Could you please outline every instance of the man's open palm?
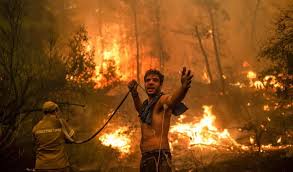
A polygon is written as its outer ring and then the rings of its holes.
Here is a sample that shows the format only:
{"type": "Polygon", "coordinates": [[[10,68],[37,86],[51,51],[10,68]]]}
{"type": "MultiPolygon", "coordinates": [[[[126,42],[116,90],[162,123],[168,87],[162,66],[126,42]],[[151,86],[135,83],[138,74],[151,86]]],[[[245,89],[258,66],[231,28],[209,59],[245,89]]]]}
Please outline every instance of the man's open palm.
{"type": "Polygon", "coordinates": [[[193,75],[192,75],[190,70],[186,71],[186,67],[183,67],[183,69],[181,73],[181,83],[183,88],[190,88],[191,86],[191,80],[192,82],[193,75]]]}

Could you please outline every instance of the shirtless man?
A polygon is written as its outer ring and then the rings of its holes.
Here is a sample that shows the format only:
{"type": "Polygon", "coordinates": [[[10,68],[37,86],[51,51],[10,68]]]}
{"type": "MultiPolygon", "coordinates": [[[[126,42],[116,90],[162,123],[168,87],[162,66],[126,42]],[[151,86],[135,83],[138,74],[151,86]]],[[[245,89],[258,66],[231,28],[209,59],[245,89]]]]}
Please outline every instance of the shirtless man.
{"type": "Polygon", "coordinates": [[[186,68],[184,67],[181,74],[181,86],[171,95],[163,94],[161,90],[164,79],[164,75],[157,70],[148,70],[145,74],[144,79],[146,92],[149,98],[142,103],[140,99],[137,90],[138,83],[134,80],[128,83],[128,87],[131,92],[134,103],[136,109],[139,114],[141,125],[141,136],[142,134],[140,145],[142,156],[140,164],[140,172],[167,172],[172,171],[171,166],[171,157],[170,148],[168,140],[168,134],[170,126],[170,119],[172,113],[176,115],[181,114],[188,109],[181,103],[191,85],[193,75],[192,75],[190,70],[186,71],[186,68]]]}

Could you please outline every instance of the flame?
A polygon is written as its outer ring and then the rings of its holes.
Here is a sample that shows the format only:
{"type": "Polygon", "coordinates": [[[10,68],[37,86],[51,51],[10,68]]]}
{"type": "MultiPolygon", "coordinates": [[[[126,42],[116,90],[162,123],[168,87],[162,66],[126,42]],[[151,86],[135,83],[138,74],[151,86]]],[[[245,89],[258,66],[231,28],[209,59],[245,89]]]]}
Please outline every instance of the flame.
{"type": "Polygon", "coordinates": [[[235,83],[230,83],[230,85],[240,87],[238,88],[243,88],[247,86],[243,83],[237,82],[235,83]]]}
{"type": "Polygon", "coordinates": [[[253,84],[255,88],[261,90],[259,89],[264,89],[265,88],[263,83],[260,81],[255,81],[253,84]]]}
{"type": "Polygon", "coordinates": [[[242,64],[242,67],[249,67],[251,65],[246,61],[245,60],[242,64]]]}
{"type": "Polygon", "coordinates": [[[125,155],[130,153],[131,145],[131,140],[129,134],[125,134],[128,132],[128,128],[127,127],[123,127],[119,128],[111,133],[106,133],[102,135],[99,139],[102,143],[102,144],[106,146],[110,146],[115,149],[119,151],[121,153],[122,157],[125,155]]]}
{"type": "Polygon", "coordinates": [[[250,137],[249,140],[251,144],[254,144],[255,141],[253,137],[250,137]]]}
{"type": "Polygon", "coordinates": [[[216,117],[212,112],[212,106],[206,106],[206,105],[202,107],[204,108],[203,118],[198,122],[192,122],[183,124],[181,119],[180,121],[173,126],[171,126],[170,133],[176,136],[171,139],[172,144],[174,144],[178,143],[178,139],[177,138],[181,139],[185,137],[189,138],[188,144],[188,148],[189,147],[196,145],[219,145],[224,142],[234,145],[238,145],[235,140],[231,138],[230,134],[227,129],[220,131],[218,129],[214,124],[216,117]]]}
{"type": "MultiPolygon", "coordinates": [[[[131,80],[137,76],[137,70],[136,51],[130,43],[126,43],[127,37],[126,32],[127,34],[128,30],[122,26],[117,24],[111,24],[104,28],[103,33],[103,37],[94,35],[90,35],[89,45],[86,46],[86,51],[91,51],[94,47],[95,53],[95,64],[96,62],[95,71],[95,75],[93,79],[96,84],[95,87],[97,89],[106,87],[113,84],[117,82],[123,82],[131,80]]],[[[144,54],[149,54],[150,48],[143,46],[145,47],[140,47],[140,59],[139,57],[140,65],[140,74],[147,70],[151,68],[157,68],[160,66],[159,62],[159,58],[155,57],[147,56],[144,54]]]]}
{"type": "Polygon", "coordinates": [[[88,44],[85,45],[85,51],[88,52],[92,51],[93,47],[91,41],[89,41],[88,44]]]}
{"type": "Polygon", "coordinates": [[[284,89],[284,85],[283,87],[282,83],[278,82],[276,76],[270,75],[266,75],[268,76],[265,76],[263,80],[264,84],[265,85],[270,86],[274,86],[272,87],[277,88],[284,89]]]}
{"type": "Polygon", "coordinates": [[[202,76],[202,80],[206,82],[208,84],[212,83],[211,82],[209,77],[207,73],[207,72],[204,71],[202,76]]]}
{"type": "MultiPolygon", "coordinates": [[[[207,148],[208,150],[216,148],[224,148],[225,150],[232,151],[236,150],[245,151],[258,151],[258,149],[255,145],[255,138],[252,136],[249,137],[250,146],[245,145],[237,142],[233,139],[227,129],[220,129],[215,126],[216,117],[212,111],[212,106],[203,105],[203,117],[199,119],[193,118],[191,121],[188,115],[183,115],[179,117],[176,123],[170,127],[170,147],[173,152],[177,151],[177,147],[175,150],[174,148],[179,146],[183,146],[188,149],[203,148],[207,148]]],[[[112,129],[101,136],[99,139],[103,145],[108,146],[120,152],[120,158],[124,158],[135,152],[134,151],[134,148],[138,142],[134,140],[134,134],[129,128],[125,127],[119,127],[118,128],[116,124],[115,127],[108,127],[112,129]]],[[[261,151],[284,149],[293,145],[288,145],[272,146],[272,144],[265,145],[261,145],[261,151]]],[[[276,141],[280,144],[282,140],[282,137],[279,137],[276,141]]],[[[266,130],[263,124],[259,126],[265,130],[266,130]]],[[[267,119],[269,123],[271,120],[268,116],[267,119]]]]}
{"type": "MultiPolygon", "coordinates": [[[[278,82],[277,77],[273,75],[268,75],[262,78],[264,79],[260,80],[257,80],[257,74],[253,71],[246,71],[246,77],[249,81],[249,83],[248,85],[242,82],[239,82],[239,81],[235,83],[229,83],[230,85],[235,86],[241,88],[248,88],[248,87],[257,89],[258,90],[262,90],[268,88],[274,88],[270,90],[274,92],[277,90],[275,89],[284,89],[284,85],[280,82],[278,82]]],[[[283,76],[284,76],[283,74],[279,74],[278,77],[283,76]]]]}
{"type": "Polygon", "coordinates": [[[277,88],[284,89],[284,85],[283,87],[282,83],[278,82],[276,76],[270,75],[265,76],[263,79],[263,81],[259,81],[259,80],[254,81],[256,78],[256,73],[255,73],[251,71],[249,71],[247,75],[248,80],[249,78],[250,83],[250,87],[255,87],[257,89],[262,90],[260,89],[265,89],[267,87],[273,87],[275,89],[277,88]]]}
{"type": "Polygon", "coordinates": [[[270,111],[269,105],[264,105],[263,108],[264,111],[270,111]]]}
{"type": "Polygon", "coordinates": [[[122,66],[123,60],[122,62],[122,57],[124,57],[128,60],[129,49],[123,48],[122,46],[117,39],[113,39],[111,45],[106,49],[102,52],[101,57],[102,55],[99,65],[95,66],[96,74],[94,80],[96,84],[95,88],[102,88],[107,86],[115,82],[122,81],[126,81],[131,79],[129,78],[132,78],[131,70],[126,70],[122,73],[122,66]]]}
{"type": "Polygon", "coordinates": [[[282,137],[280,137],[277,139],[277,143],[281,143],[282,139],[282,137]]]}
{"type": "MultiPolygon", "coordinates": [[[[221,130],[216,127],[214,123],[217,117],[212,113],[212,106],[206,106],[205,104],[204,109],[203,118],[197,122],[193,122],[183,123],[183,119],[186,119],[186,116],[179,118],[177,123],[171,127],[170,131],[171,135],[171,149],[180,144],[187,145],[188,149],[192,149],[196,146],[205,146],[203,145],[210,146],[223,146],[231,150],[238,148],[238,150],[249,151],[251,150],[258,151],[258,149],[254,147],[250,147],[242,144],[237,143],[230,135],[229,131],[226,129],[221,130]]],[[[292,145],[272,146],[272,144],[268,144],[266,145],[261,145],[261,151],[272,150],[282,149],[293,146],[292,145]]],[[[255,144],[255,138],[252,136],[250,136],[249,139],[250,144],[253,145],[255,144]]],[[[281,137],[279,137],[276,143],[281,143],[281,137]]],[[[259,126],[266,130],[264,125],[259,126]]],[[[272,121],[268,116],[267,119],[268,121],[272,121]]]]}
{"type": "Polygon", "coordinates": [[[247,76],[248,79],[255,79],[256,77],[256,73],[252,71],[248,71],[247,76]]]}

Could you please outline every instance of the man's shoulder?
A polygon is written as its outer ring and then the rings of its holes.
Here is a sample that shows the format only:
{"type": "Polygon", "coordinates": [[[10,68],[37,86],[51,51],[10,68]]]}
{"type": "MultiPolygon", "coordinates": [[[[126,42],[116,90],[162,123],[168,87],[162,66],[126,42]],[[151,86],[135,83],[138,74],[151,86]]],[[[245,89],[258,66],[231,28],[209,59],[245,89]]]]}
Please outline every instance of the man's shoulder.
{"type": "Polygon", "coordinates": [[[168,94],[163,94],[160,98],[160,102],[164,102],[168,101],[171,97],[171,95],[167,93],[168,94]]]}
{"type": "Polygon", "coordinates": [[[43,116],[34,126],[34,128],[36,128],[43,124],[45,119],[44,118],[43,116]]]}
{"type": "Polygon", "coordinates": [[[164,104],[168,104],[168,103],[170,100],[171,96],[168,94],[164,94],[166,93],[162,94],[160,98],[156,104],[157,107],[160,107],[164,105],[164,104]]]}
{"type": "Polygon", "coordinates": [[[39,120],[35,126],[34,126],[32,131],[34,132],[34,131],[48,127],[53,126],[51,125],[55,126],[55,125],[60,123],[59,120],[51,118],[45,118],[43,117],[40,121],[39,120]]]}

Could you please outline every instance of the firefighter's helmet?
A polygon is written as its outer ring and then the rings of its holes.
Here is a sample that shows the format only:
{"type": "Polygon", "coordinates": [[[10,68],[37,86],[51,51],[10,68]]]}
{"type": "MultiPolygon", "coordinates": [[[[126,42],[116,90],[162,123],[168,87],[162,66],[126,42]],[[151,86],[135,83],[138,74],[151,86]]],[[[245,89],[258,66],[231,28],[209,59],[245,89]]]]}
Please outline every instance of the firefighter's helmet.
{"type": "Polygon", "coordinates": [[[51,101],[47,101],[43,104],[42,109],[44,113],[51,113],[57,111],[59,108],[57,104],[51,101]]]}

